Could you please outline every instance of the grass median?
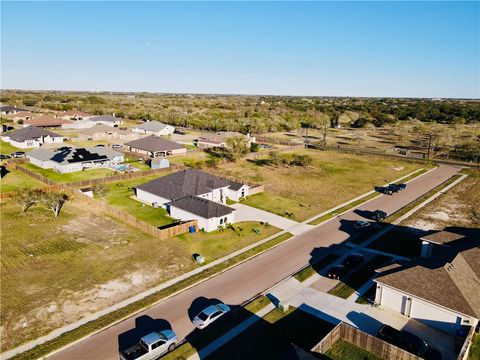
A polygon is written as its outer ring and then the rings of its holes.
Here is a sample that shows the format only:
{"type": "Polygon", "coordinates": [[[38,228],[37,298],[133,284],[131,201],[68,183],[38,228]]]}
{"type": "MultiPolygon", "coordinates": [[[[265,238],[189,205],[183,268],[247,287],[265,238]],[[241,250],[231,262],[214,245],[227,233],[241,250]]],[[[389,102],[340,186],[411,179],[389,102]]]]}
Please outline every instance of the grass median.
{"type": "Polygon", "coordinates": [[[128,317],[172,295],[198,283],[210,277],[218,274],[237,264],[270,248],[294,236],[289,233],[285,233],[267,242],[245,252],[235,257],[203,271],[171,286],[146,297],[140,300],[85,324],[71,331],[65,333],[52,340],[46,342],[11,358],[14,360],[38,358],[46,355],[83,337],[93,333],[120,320],[128,317]]]}

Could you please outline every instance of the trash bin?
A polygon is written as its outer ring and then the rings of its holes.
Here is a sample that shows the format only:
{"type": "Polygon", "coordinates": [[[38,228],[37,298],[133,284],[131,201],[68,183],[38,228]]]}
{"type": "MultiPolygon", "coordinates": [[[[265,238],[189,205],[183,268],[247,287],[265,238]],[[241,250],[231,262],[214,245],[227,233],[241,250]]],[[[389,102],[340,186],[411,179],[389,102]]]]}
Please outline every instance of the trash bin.
{"type": "Polygon", "coordinates": [[[195,230],[195,226],[191,225],[193,226],[189,226],[189,233],[195,233],[196,229],[195,230]]]}
{"type": "Polygon", "coordinates": [[[282,311],[283,312],[287,312],[289,309],[289,305],[288,303],[284,301],[280,301],[278,304],[278,309],[282,311]]]}

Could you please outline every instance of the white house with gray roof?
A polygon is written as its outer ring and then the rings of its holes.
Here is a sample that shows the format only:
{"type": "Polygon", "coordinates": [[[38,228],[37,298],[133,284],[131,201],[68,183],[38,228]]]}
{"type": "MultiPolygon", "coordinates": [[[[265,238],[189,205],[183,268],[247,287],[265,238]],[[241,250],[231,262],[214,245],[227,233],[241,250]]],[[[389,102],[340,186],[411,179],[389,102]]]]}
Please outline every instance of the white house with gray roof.
{"type": "Polygon", "coordinates": [[[132,128],[132,131],[138,133],[146,135],[164,136],[169,135],[173,133],[175,129],[173,126],[169,125],[156,121],[148,121],[144,123],[136,126],[132,128]]]}
{"type": "Polygon", "coordinates": [[[235,222],[234,209],[225,205],[227,197],[229,193],[229,188],[233,186],[239,190],[243,187],[243,184],[234,183],[197,169],[188,169],[155,179],[146,183],[137,186],[135,190],[137,198],[141,201],[156,207],[162,207],[166,209],[172,217],[187,221],[197,219],[200,228],[206,231],[211,231],[216,230],[218,226],[233,223],[235,222]]]}
{"type": "Polygon", "coordinates": [[[124,159],[123,154],[106,147],[78,148],[70,147],[62,147],[55,149],[50,149],[40,148],[27,153],[26,156],[32,164],[45,169],[53,169],[60,173],[66,173],[91,169],[98,168],[108,168],[123,163],[124,159]]]}
{"type": "Polygon", "coordinates": [[[62,143],[65,139],[60,135],[55,133],[44,129],[40,127],[28,126],[23,128],[15,130],[2,134],[1,139],[6,142],[18,148],[38,148],[44,144],[62,143]]]}

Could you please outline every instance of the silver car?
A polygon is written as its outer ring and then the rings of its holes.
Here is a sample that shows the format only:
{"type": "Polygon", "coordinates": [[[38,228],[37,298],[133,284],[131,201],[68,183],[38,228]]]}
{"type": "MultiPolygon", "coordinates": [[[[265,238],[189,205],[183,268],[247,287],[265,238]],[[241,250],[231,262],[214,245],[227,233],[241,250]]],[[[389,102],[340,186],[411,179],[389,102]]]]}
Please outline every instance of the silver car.
{"type": "Polygon", "coordinates": [[[193,320],[193,324],[199,329],[203,329],[224,315],[231,311],[228,305],[222,303],[218,303],[220,304],[210,306],[205,309],[196,316],[193,320]]]}

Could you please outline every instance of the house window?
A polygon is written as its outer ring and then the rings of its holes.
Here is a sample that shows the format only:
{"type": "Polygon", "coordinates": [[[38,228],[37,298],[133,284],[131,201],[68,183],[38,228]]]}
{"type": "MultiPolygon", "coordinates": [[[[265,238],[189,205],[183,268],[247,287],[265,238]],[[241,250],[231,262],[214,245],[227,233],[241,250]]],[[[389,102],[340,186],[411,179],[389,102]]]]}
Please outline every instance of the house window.
{"type": "Polygon", "coordinates": [[[224,218],[224,222],[226,225],[227,221],[227,217],[224,218]]]}
{"type": "Polygon", "coordinates": [[[223,224],[223,219],[220,219],[220,224],[223,224]]]}

